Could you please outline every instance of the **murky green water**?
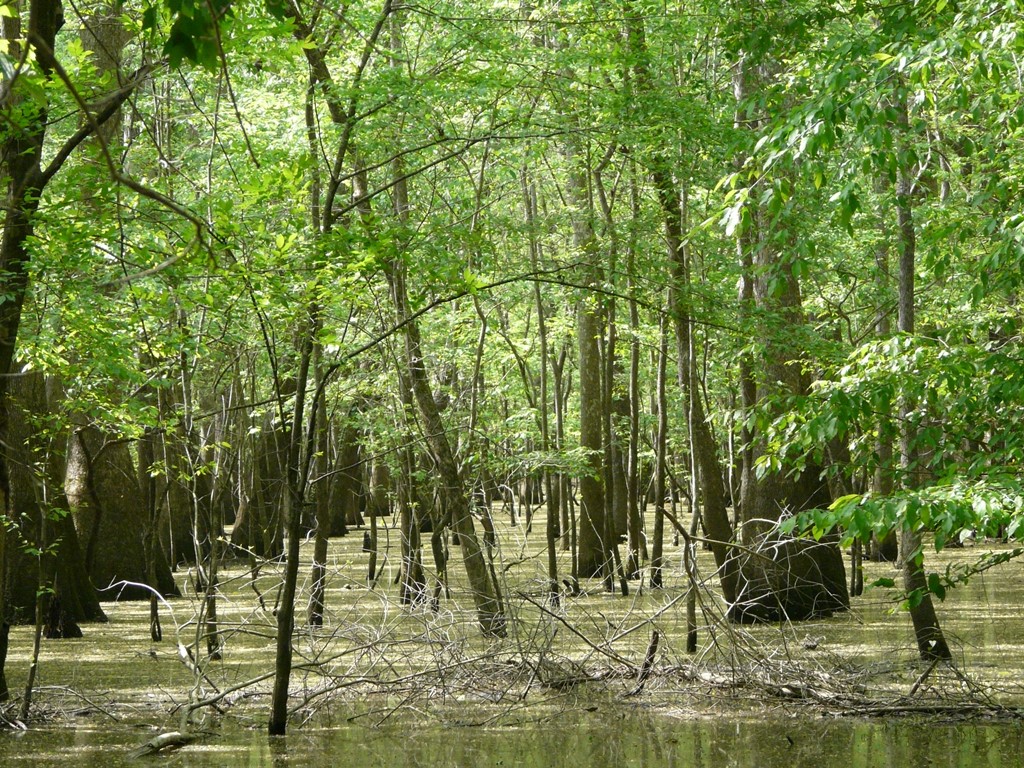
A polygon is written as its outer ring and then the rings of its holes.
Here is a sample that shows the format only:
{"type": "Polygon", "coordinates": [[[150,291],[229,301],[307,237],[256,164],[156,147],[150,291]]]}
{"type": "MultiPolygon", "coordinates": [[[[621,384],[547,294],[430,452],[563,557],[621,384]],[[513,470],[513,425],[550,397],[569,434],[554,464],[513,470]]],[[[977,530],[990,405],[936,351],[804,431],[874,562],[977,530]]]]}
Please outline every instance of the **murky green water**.
{"type": "MultiPolygon", "coordinates": [[[[1024,722],[955,724],[927,718],[874,720],[822,716],[829,709],[726,686],[715,695],[701,678],[669,673],[694,661],[682,651],[685,615],[677,601],[686,580],[673,570],[668,590],[621,599],[596,590],[563,605],[567,622],[639,664],[651,632],[644,619],[653,615],[662,637],[657,669],[666,675],[652,680],[641,697],[623,697],[632,684],[628,679],[562,691],[544,690],[520,678],[508,690],[467,673],[439,687],[420,682],[372,701],[356,691],[326,707],[303,728],[294,723],[287,739],[268,739],[263,730],[268,682],[252,699],[227,706],[225,718],[199,716],[194,723],[214,723],[215,732],[176,753],[132,761],[129,752],[158,733],[157,724],[171,731],[193,681],[172,644],[149,642],[146,605],[109,604],[110,624],[88,626],[86,639],[45,643],[37,683],[37,716],[29,732],[0,731],[0,766],[117,766],[153,764],[180,766],[431,766],[563,766],[603,768],[634,766],[809,768],[886,766],[975,768],[1024,765],[1024,722]],[[345,717],[362,708],[355,725],[345,717]],[[486,727],[455,727],[470,721],[486,727]],[[391,711],[393,699],[405,704],[391,711]]],[[[721,628],[719,638],[742,632],[742,647],[779,666],[791,662],[807,669],[852,669],[863,691],[884,701],[909,692],[921,675],[906,613],[890,613],[891,595],[874,589],[855,601],[852,612],[794,627],[721,628]]],[[[957,658],[957,675],[966,674],[1003,705],[1020,706],[1024,701],[1024,559],[975,579],[938,608],[957,658]]],[[[461,658],[481,650],[469,639],[465,648],[445,643],[458,624],[433,627],[434,617],[393,610],[376,594],[339,575],[331,585],[331,626],[322,639],[303,638],[300,651],[333,653],[366,644],[366,636],[389,638],[380,658],[343,657],[329,665],[336,675],[378,675],[382,664],[395,676],[424,663],[455,676],[461,658]]],[[[273,645],[273,616],[255,610],[240,566],[237,587],[222,608],[222,626],[228,629],[224,661],[207,669],[223,688],[269,669],[273,645]]],[[[542,652],[567,658],[579,652],[593,670],[616,666],[564,630],[542,652]]],[[[31,645],[30,627],[14,628],[7,673],[16,687],[24,677],[31,645]]],[[[188,598],[172,603],[179,636],[186,641],[194,631],[188,598]]],[[[343,541],[335,549],[340,573],[359,557],[357,542],[343,541]]],[[[928,688],[937,680],[954,690],[960,678],[944,668],[936,670],[918,696],[936,694],[928,688]]],[[[518,638],[524,657],[540,658],[540,640],[527,633],[518,638]]],[[[704,652],[712,635],[702,627],[700,660],[713,670],[718,657],[704,652]]],[[[974,556],[968,549],[933,558],[933,567],[974,556]]],[[[868,564],[867,581],[892,573],[892,565],[868,564]]],[[[540,620],[525,602],[519,607],[531,628],[540,620]]],[[[302,690],[305,683],[297,676],[292,689],[302,690]]]]}
{"type": "Polygon", "coordinates": [[[1024,728],[1021,724],[959,725],[901,721],[736,719],[676,721],[632,710],[588,719],[573,718],[524,728],[486,729],[420,727],[371,729],[350,726],[334,730],[297,731],[286,738],[270,739],[258,731],[210,735],[203,744],[193,745],[171,755],[130,760],[128,750],[150,736],[146,732],[78,730],[37,731],[0,736],[0,763],[4,766],[116,766],[154,764],[173,766],[345,766],[351,768],[422,766],[489,766],[622,768],[629,766],[677,766],[690,768],[823,766],[918,766],[971,768],[1024,765],[1024,728]]]}

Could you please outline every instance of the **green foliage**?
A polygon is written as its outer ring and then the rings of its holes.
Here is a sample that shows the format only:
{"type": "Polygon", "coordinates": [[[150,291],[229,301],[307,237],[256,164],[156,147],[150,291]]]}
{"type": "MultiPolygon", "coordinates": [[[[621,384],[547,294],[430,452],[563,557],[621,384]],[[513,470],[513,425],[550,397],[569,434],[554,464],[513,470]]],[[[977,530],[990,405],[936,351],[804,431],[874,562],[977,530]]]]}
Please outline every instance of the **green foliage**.
{"type": "MultiPolygon", "coordinates": [[[[819,380],[807,397],[788,400],[782,405],[783,414],[770,423],[762,419],[758,424],[768,429],[771,449],[764,460],[765,466],[789,465],[802,469],[809,457],[821,463],[827,444],[836,437],[848,441],[853,464],[871,473],[879,467],[875,444],[881,435],[892,438],[894,417],[902,404],[913,405],[906,417],[912,427],[909,449],[919,457],[911,473],[926,473],[934,482],[973,481],[1014,466],[1024,457],[1024,441],[1013,426],[1024,406],[1024,366],[1017,337],[1007,342],[988,341],[984,324],[973,327],[952,327],[944,329],[938,338],[897,336],[861,346],[835,371],[835,378],[819,380]]],[[[896,467],[889,465],[880,468],[896,473],[896,467]]]]}
{"type": "MultiPolygon", "coordinates": [[[[163,39],[162,49],[172,67],[178,67],[183,62],[197,64],[212,71],[217,68],[222,52],[220,28],[233,13],[233,0],[163,0],[161,4],[149,4],[143,12],[142,27],[145,32],[163,39]]],[[[279,10],[281,6],[272,6],[279,10]]]]}
{"type": "Polygon", "coordinates": [[[852,494],[838,498],[825,510],[812,510],[786,519],[780,526],[785,532],[804,531],[819,538],[837,527],[842,528],[844,544],[849,544],[856,539],[867,541],[873,535],[880,538],[895,530],[927,531],[934,534],[934,547],[938,552],[951,540],[958,541],[962,532],[984,537],[998,537],[1003,536],[1024,541],[1024,499],[1019,481],[1014,476],[1002,476],[975,482],[954,482],[933,485],[916,491],[900,491],[882,497],[870,493],[852,494]]]}
{"type": "MultiPolygon", "coordinates": [[[[1024,371],[1018,337],[991,342],[981,328],[951,327],[936,338],[898,336],[859,348],[832,379],[818,381],[809,397],[788,403],[789,410],[767,426],[771,450],[764,458],[763,469],[802,468],[810,458],[823,463],[827,447],[838,439],[850,447],[850,466],[832,462],[830,470],[838,474],[886,472],[894,476],[898,490],[886,496],[863,491],[837,498],[827,510],[813,510],[788,519],[782,524],[786,531],[804,531],[818,537],[839,526],[847,543],[902,530],[930,533],[937,551],[964,535],[1024,540],[1024,493],[1017,473],[1024,450],[1017,426],[1022,415],[1024,371]],[[913,406],[904,414],[910,426],[904,448],[917,459],[906,469],[879,461],[878,440],[893,440],[895,414],[908,404],[913,406]]],[[[959,574],[929,575],[928,589],[938,597],[977,571],[969,569],[959,574]]],[[[987,568],[1005,561],[999,557],[981,564],[987,568]]]]}

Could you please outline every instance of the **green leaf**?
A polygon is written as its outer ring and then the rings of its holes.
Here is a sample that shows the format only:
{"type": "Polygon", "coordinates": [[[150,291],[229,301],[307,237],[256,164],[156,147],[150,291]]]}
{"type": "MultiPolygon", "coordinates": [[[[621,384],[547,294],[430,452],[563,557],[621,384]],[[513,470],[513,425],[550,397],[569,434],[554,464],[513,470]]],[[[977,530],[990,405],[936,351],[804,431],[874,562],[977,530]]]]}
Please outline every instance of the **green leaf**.
{"type": "Polygon", "coordinates": [[[15,76],[15,68],[10,58],[4,53],[0,52],[0,70],[2,73],[4,81],[11,81],[15,76]]]}
{"type": "Polygon", "coordinates": [[[939,574],[935,573],[929,573],[927,579],[928,587],[928,591],[936,596],[940,600],[944,600],[946,595],[946,589],[939,574]]]}
{"type": "Polygon", "coordinates": [[[837,498],[829,505],[828,509],[835,511],[857,503],[861,501],[863,497],[861,494],[849,494],[837,498]]]}
{"type": "Polygon", "coordinates": [[[265,7],[268,13],[274,18],[280,21],[285,20],[288,16],[288,8],[286,0],[265,0],[265,7]]]}
{"type": "Polygon", "coordinates": [[[153,32],[156,31],[158,22],[158,11],[155,5],[147,5],[142,16],[142,28],[147,31],[153,32]]]}

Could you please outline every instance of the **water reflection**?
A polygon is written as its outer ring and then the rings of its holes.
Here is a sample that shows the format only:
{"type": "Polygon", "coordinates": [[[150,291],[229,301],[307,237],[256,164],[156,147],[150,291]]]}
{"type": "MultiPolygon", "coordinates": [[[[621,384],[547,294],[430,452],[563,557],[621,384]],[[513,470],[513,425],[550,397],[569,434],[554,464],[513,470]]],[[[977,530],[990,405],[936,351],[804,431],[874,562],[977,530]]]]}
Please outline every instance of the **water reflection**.
{"type": "MultiPolygon", "coordinates": [[[[141,761],[173,766],[345,766],[349,768],[490,767],[555,768],[563,766],[598,768],[660,767],[715,768],[750,766],[773,768],[797,766],[866,768],[888,766],[924,766],[970,768],[1020,766],[1024,752],[1024,728],[1019,724],[957,725],[919,722],[818,719],[764,719],[678,720],[625,710],[587,718],[568,717],[548,724],[505,729],[447,728],[418,724],[380,729],[349,727],[330,730],[297,730],[287,737],[270,739],[257,731],[221,733],[172,755],[141,761]]],[[[0,736],[0,763],[4,766],[64,766],[113,768],[141,764],[126,757],[129,750],[150,735],[127,728],[119,730],[74,730],[38,731],[0,736]]]]}

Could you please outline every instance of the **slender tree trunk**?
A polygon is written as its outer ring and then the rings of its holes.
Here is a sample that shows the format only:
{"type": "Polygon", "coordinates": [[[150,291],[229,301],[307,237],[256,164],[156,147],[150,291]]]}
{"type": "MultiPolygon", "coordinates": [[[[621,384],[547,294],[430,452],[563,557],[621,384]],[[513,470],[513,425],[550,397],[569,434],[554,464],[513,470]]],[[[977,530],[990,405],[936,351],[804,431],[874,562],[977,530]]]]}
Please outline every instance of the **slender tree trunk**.
{"type": "MultiPolygon", "coordinates": [[[[148,573],[148,584],[155,587],[157,577],[155,549],[158,545],[157,525],[159,512],[158,508],[156,475],[154,468],[158,436],[156,430],[147,427],[138,443],[138,472],[142,503],[148,523],[145,544],[148,573]]],[[[149,599],[151,640],[159,643],[162,639],[162,631],[159,614],[159,600],[157,594],[151,593],[149,599]]]]}
{"type": "MultiPolygon", "coordinates": [[[[578,531],[577,569],[580,577],[589,578],[604,574],[612,566],[605,534],[605,500],[604,469],[602,360],[600,352],[600,341],[604,332],[603,321],[598,303],[593,296],[584,296],[577,305],[577,322],[580,446],[586,454],[588,469],[580,478],[580,513],[578,531]]],[[[573,220],[574,244],[586,263],[584,282],[596,284],[599,278],[593,265],[598,261],[596,236],[590,219],[591,203],[586,180],[588,175],[577,166],[583,162],[573,139],[566,150],[570,168],[566,187],[574,209],[573,220]]]]}
{"type": "MultiPolygon", "coordinates": [[[[739,309],[739,320],[741,328],[750,328],[753,334],[753,318],[755,313],[753,247],[756,223],[752,221],[736,238],[737,255],[740,266],[739,309]]],[[[734,511],[736,526],[740,526],[745,514],[741,504],[743,500],[752,496],[756,481],[754,469],[754,436],[744,417],[740,431],[739,468],[740,475],[738,503],[734,511]]],[[[738,361],[738,376],[741,414],[750,414],[757,404],[757,390],[750,352],[742,351],[738,361]]],[[[734,128],[740,131],[747,122],[742,110],[748,97],[748,80],[749,54],[743,53],[733,68],[733,88],[736,105],[734,128]]],[[[741,166],[743,161],[741,156],[736,161],[736,166],[741,166]]]]}
{"type": "MultiPolygon", "coordinates": [[[[323,620],[327,575],[326,565],[327,561],[329,536],[331,525],[331,498],[329,490],[330,475],[326,470],[328,465],[327,461],[329,436],[326,417],[321,419],[317,437],[317,456],[315,460],[318,469],[317,476],[319,484],[315,491],[314,534],[314,547],[311,580],[312,584],[308,612],[308,623],[312,626],[323,626],[323,620]]],[[[325,405],[321,400],[320,407],[321,413],[326,413],[325,405]]],[[[322,377],[322,369],[318,373],[318,380],[322,377]]]]}
{"type": "MultiPolygon", "coordinates": [[[[734,602],[737,594],[737,566],[730,549],[733,533],[729,518],[722,469],[717,453],[717,445],[707,420],[688,353],[692,323],[683,226],[679,197],[667,163],[661,156],[655,156],[651,169],[651,176],[663,217],[672,279],[669,298],[669,311],[674,323],[679,364],[679,380],[688,409],[693,415],[692,424],[696,431],[692,440],[697,457],[705,502],[704,521],[718,570],[723,593],[728,602],[734,602]]],[[[638,93],[649,93],[652,88],[652,78],[647,60],[647,46],[642,22],[638,19],[629,25],[630,46],[636,60],[634,67],[638,93]]]]}
{"type": "MultiPolygon", "coordinates": [[[[268,731],[270,735],[284,735],[287,727],[287,702],[292,663],[295,598],[297,588],[303,505],[305,497],[305,475],[302,471],[302,443],[304,435],[305,404],[313,346],[313,333],[307,329],[302,335],[299,367],[295,380],[294,407],[287,433],[286,489],[284,514],[287,540],[284,581],[278,608],[274,682],[268,731]]],[[[315,319],[311,316],[306,322],[315,327],[315,319]]],[[[281,383],[277,382],[278,396],[281,397],[281,383]]]]}
{"type": "MultiPolygon", "coordinates": [[[[880,338],[889,338],[891,331],[890,310],[887,304],[892,291],[889,264],[889,254],[891,235],[887,220],[890,213],[884,209],[879,216],[879,244],[875,253],[876,286],[880,297],[885,297],[880,301],[875,320],[875,333],[880,338]]],[[[893,456],[894,430],[890,420],[886,419],[879,430],[876,446],[878,465],[872,477],[872,492],[880,496],[889,496],[893,491],[893,456]]],[[[898,532],[892,531],[880,539],[873,535],[868,545],[868,559],[876,561],[896,562],[898,556],[898,532]]],[[[891,186],[887,179],[881,177],[876,184],[876,190],[882,194],[891,186]]]]}
{"type": "MultiPolygon", "coordinates": [[[[327,427],[327,403],[321,398],[313,406],[320,411],[316,439],[316,477],[319,485],[315,488],[313,520],[313,560],[310,578],[312,585],[309,596],[308,622],[311,627],[324,627],[324,596],[327,591],[327,566],[328,544],[332,526],[331,511],[331,476],[328,470],[329,435],[327,427]]],[[[317,378],[324,376],[322,371],[318,371],[317,378]]]]}
{"type": "MultiPolygon", "coordinates": [[[[899,543],[905,590],[920,597],[915,604],[912,600],[910,611],[919,652],[923,660],[950,659],[952,655],[939,624],[927,583],[923,562],[923,552],[920,531],[905,524],[901,531],[899,543]]],[[[897,217],[900,246],[899,276],[898,325],[901,333],[911,337],[915,332],[915,282],[916,238],[912,205],[913,182],[911,172],[904,162],[900,168],[896,192],[897,217]]],[[[901,405],[900,463],[904,489],[914,488],[916,428],[913,424],[915,404],[905,396],[901,405]]],[[[909,125],[906,94],[902,92],[898,106],[899,121],[898,127],[905,143],[908,139],[909,125]]]]}
{"type": "MultiPolygon", "coordinates": [[[[37,210],[45,181],[42,177],[41,161],[48,117],[46,105],[16,105],[25,107],[25,116],[33,123],[30,129],[6,131],[0,156],[2,176],[6,186],[3,210],[3,234],[0,243],[0,275],[4,276],[5,299],[0,304],[0,512],[8,519],[14,519],[9,480],[8,383],[14,368],[18,334],[28,283],[29,254],[27,245],[34,232],[33,217],[37,210]]],[[[10,541],[6,526],[0,526],[0,601],[0,700],[6,700],[9,695],[5,673],[10,620],[6,599],[9,550],[17,546],[16,541],[10,541]]],[[[28,33],[39,37],[42,44],[53,50],[61,8],[59,0],[31,0],[29,4],[28,33]]],[[[0,19],[3,40],[7,43],[6,53],[10,61],[17,61],[22,53],[23,38],[20,15],[16,6],[15,14],[0,19]]],[[[45,55],[39,61],[45,75],[49,75],[53,68],[45,55]]]]}
{"type": "MultiPolygon", "coordinates": [[[[628,402],[616,394],[615,381],[622,377],[616,350],[618,340],[617,317],[617,304],[613,294],[603,301],[605,332],[599,339],[599,352],[602,362],[601,389],[602,433],[605,499],[604,522],[604,542],[610,559],[605,570],[606,588],[611,591],[613,581],[618,578],[621,595],[628,596],[628,581],[621,559],[618,545],[628,526],[625,467],[621,438],[618,423],[628,419],[628,402]]],[[[604,186],[603,173],[613,157],[616,146],[611,144],[593,174],[594,184],[604,221],[608,250],[605,284],[614,286],[617,282],[619,241],[613,215],[611,200],[604,186]]]]}
{"type": "MultiPolygon", "coordinates": [[[[412,317],[407,290],[405,262],[399,258],[390,263],[385,270],[399,327],[404,327],[404,348],[403,363],[411,392],[426,434],[426,439],[438,473],[441,487],[441,500],[445,515],[461,546],[466,571],[481,629],[486,635],[504,635],[506,630],[504,612],[497,584],[493,578],[474,526],[471,500],[455,459],[440,412],[429,383],[418,322],[412,317]]],[[[408,216],[408,194],[400,158],[395,158],[393,170],[394,178],[395,213],[399,221],[406,221],[408,216]]]]}
{"type": "Polygon", "coordinates": [[[401,408],[401,428],[402,442],[399,454],[401,463],[398,481],[397,503],[398,507],[398,523],[400,535],[400,566],[398,577],[400,602],[404,605],[412,605],[425,600],[427,589],[422,563],[420,516],[425,514],[423,503],[419,496],[416,480],[417,472],[417,458],[414,446],[418,441],[413,428],[416,408],[407,375],[400,367],[397,374],[401,408]]]}
{"type": "MultiPolygon", "coordinates": [[[[537,330],[540,348],[539,409],[541,433],[541,450],[546,457],[552,451],[548,409],[549,400],[548,385],[548,370],[550,362],[546,314],[539,282],[533,281],[534,300],[538,319],[537,330]]],[[[548,593],[551,604],[557,607],[560,597],[557,561],[557,540],[559,532],[559,514],[551,471],[545,467],[543,474],[546,502],[546,534],[548,593]]],[[[521,174],[526,219],[529,235],[531,267],[534,271],[538,270],[540,246],[536,230],[536,191],[528,181],[526,168],[521,174]]]]}
{"type": "MultiPolygon", "coordinates": [[[[571,552],[571,576],[575,584],[578,577],[576,551],[577,553],[575,517],[571,510],[571,496],[570,477],[565,473],[559,473],[556,480],[559,504],[560,526],[562,538],[562,549],[571,552]]],[[[563,376],[566,347],[563,347],[560,354],[551,358],[552,381],[554,389],[553,398],[555,417],[555,436],[554,445],[557,452],[565,449],[565,416],[567,393],[563,376]]]]}
{"type": "Polygon", "coordinates": [[[667,392],[666,380],[667,376],[668,339],[667,321],[663,318],[660,325],[660,340],[657,367],[656,398],[658,421],[655,448],[655,489],[654,493],[655,513],[650,571],[650,587],[660,589],[663,585],[663,554],[664,540],[665,500],[667,493],[666,481],[668,473],[667,438],[668,425],[667,392]]]}
{"type": "MultiPolygon", "coordinates": [[[[626,478],[627,510],[628,564],[626,570],[631,578],[639,578],[642,564],[648,557],[643,534],[644,518],[640,502],[640,474],[639,451],[641,406],[640,371],[641,340],[637,292],[636,256],[637,250],[635,226],[631,231],[626,267],[629,314],[630,342],[628,397],[628,448],[626,478]]],[[[631,168],[631,213],[633,222],[640,221],[640,196],[635,164],[631,168]]]]}
{"type": "Polygon", "coordinates": [[[410,316],[403,275],[404,265],[395,264],[390,271],[389,278],[400,324],[405,326],[405,359],[412,392],[439,475],[443,508],[459,541],[480,625],[485,634],[502,635],[505,630],[505,621],[496,585],[492,579],[472,521],[470,500],[450,447],[446,432],[430,388],[422,356],[418,325],[410,316]]]}

